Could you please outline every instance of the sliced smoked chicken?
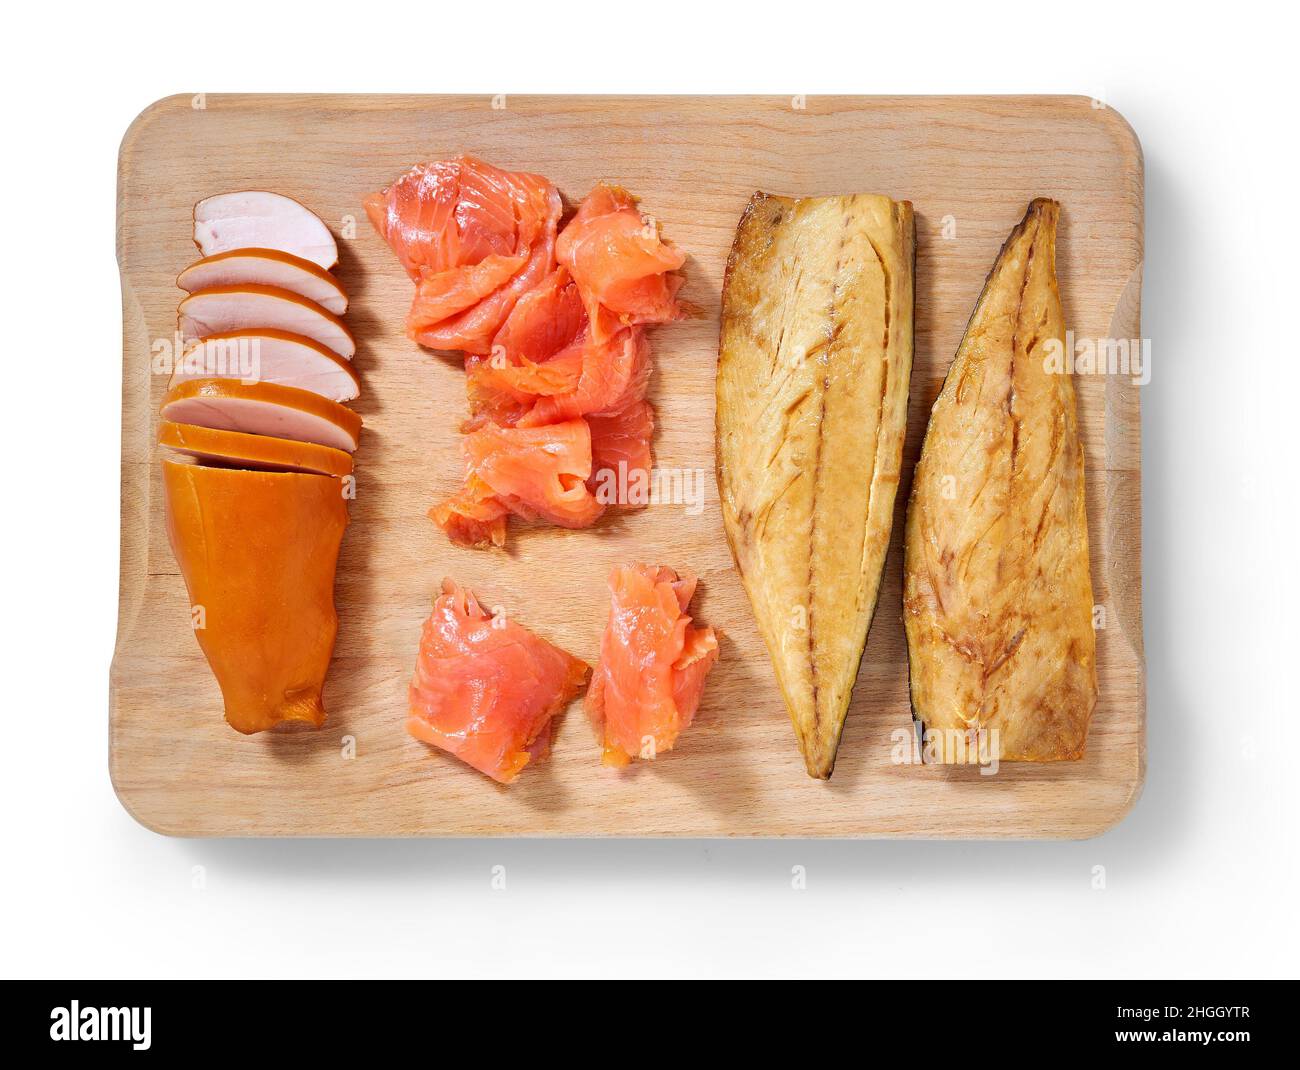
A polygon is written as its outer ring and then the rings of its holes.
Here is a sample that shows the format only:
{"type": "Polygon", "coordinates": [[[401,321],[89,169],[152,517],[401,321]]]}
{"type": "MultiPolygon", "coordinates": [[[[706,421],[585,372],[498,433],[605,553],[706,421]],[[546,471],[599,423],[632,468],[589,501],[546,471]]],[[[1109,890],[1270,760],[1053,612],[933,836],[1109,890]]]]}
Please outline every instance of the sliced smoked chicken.
{"type": "Polygon", "coordinates": [[[159,429],[159,445],[190,456],[201,462],[233,467],[278,471],[295,471],[333,476],[345,476],[353,471],[353,457],[345,451],[312,443],[248,433],[174,423],[163,419],[159,429]]]}
{"type": "Polygon", "coordinates": [[[234,379],[197,379],[180,383],[166,395],[160,415],[170,422],[298,440],[352,452],[357,448],[362,419],[352,410],[309,391],[267,383],[246,384],[234,379]]]}
{"type": "Polygon", "coordinates": [[[310,299],[335,315],[341,316],[346,312],[348,301],[345,292],[332,274],[314,263],[278,249],[242,248],[207,256],[188,267],[177,278],[178,287],[190,293],[206,289],[251,284],[277,287],[310,299]]]}
{"type": "Polygon", "coordinates": [[[356,399],[360,391],[359,379],[351,364],[326,346],[305,336],[268,328],[249,328],[215,334],[194,342],[186,349],[170,377],[169,390],[186,381],[204,378],[226,378],[249,382],[264,382],[307,390],[339,403],[356,399]]]}
{"type": "Polygon", "coordinates": [[[325,719],[322,691],[337,631],[333,592],[337,555],[348,518],[341,480],[321,475],[240,470],[163,461],[163,481],[168,537],[188,590],[196,636],[222,690],[227,722],[242,734],[258,733],[290,720],[319,727],[325,719]]]}
{"type": "Polygon", "coordinates": [[[194,241],[205,257],[236,249],[259,248],[281,250],[311,262],[327,270],[334,267],[338,260],[337,246],[332,235],[320,218],[296,200],[281,194],[265,191],[247,190],[214,195],[197,203],[194,210],[194,241]]]}
{"type": "Polygon", "coordinates": [[[178,326],[186,342],[225,332],[254,328],[270,328],[306,336],[327,347],[344,359],[351,360],[356,350],[355,339],[341,319],[314,302],[290,291],[271,286],[245,284],[210,288],[190,294],[179,305],[178,326]]]}

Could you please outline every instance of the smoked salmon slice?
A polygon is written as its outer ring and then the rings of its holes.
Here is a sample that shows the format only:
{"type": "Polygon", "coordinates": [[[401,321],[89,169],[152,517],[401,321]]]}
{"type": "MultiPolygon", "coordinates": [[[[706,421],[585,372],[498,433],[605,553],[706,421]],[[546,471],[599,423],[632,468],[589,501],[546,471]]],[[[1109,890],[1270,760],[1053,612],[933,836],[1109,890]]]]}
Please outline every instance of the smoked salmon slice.
{"type": "Polygon", "coordinates": [[[566,270],[558,268],[537,286],[521,296],[494,339],[489,359],[471,355],[466,357],[467,389],[473,422],[482,416],[504,425],[514,425],[539,397],[568,393],[576,389],[583,369],[583,337],[587,317],[578,289],[566,270]]]}
{"type": "Polygon", "coordinates": [[[558,268],[518,300],[494,340],[494,354],[513,366],[528,361],[534,363],[546,362],[577,339],[585,329],[586,317],[585,308],[577,286],[566,269],[558,268]]]}
{"type": "Polygon", "coordinates": [[[486,612],[472,594],[446,579],[429,618],[424,622],[413,680],[409,688],[408,732],[415,738],[446,751],[500,783],[508,785],[529,762],[548,751],[552,718],[576,696],[586,681],[590,667],[504,615],[486,612]]]}
{"type": "Polygon", "coordinates": [[[470,416],[462,425],[466,471],[462,489],[428,513],[457,545],[504,546],[509,515],[576,528],[594,524],[607,505],[634,506],[648,502],[654,411],[645,400],[653,362],[644,327],[682,318],[685,308],[677,298],[685,255],[662,239],[656,222],[642,214],[634,197],[623,188],[601,182],[560,230],[563,205],[558,190],[542,176],[504,171],[469,155],[450,160],[417,165],[380,193],[365,199],[366,213],[417,286],[406,324],[409,337],[425,346],[464,353],[470,416]]]}
{"type": "Polygon", "coordinates": [[[585,420],[577,419],[538,428],[507,428],[489,422],[464,437],[461,448],[466,462],[466,482],[459,493],[430,511],[430,517],[457,542],[468,545],[503,544],[504,529],[500,522],[508,512],[528,520],[543,519],[568,529],[591,526],[605,508],[595,498],[586,484],[591,475],[591,432],[585,420]]]}
{"type": "Polygon", "coordinates": [[[596,343],[585,333],[547,360],[536,362],[526,359],[514,365],[499,350],[488,360],[467,365],[467,389],[474,416],[487,416],[498,423],[528,427],[539,427],[588,415],[611,415],[644,398],[651,368],[649,345],[642,330],[631,328],[620,331],[602,343],[596,343]]]}
{"type": "Polygon", "coordinates": [[[588,195],[556,241],[556,259],[569,270],[582,293],[595,341],[603,341],[622,326],[671,322],[683,314],[675,296],[683,281],[677,273],[686,260],[684,254],[661,240],[656,222],[643,216],[631,194],[619,187],[601,183],[588,195]]]}
{"type": "Polygon", "coordinates": [[[615,333],[603,342],[597,342],[587,334],[576,344],[578,372],[572,389],[538,398],[528,413],[519,419],[519,426],[540,426],[585,415],[610,415],[645,397],[651,367],[649,345],[642,330],[631,328],[615,333]]]}
{"type": "Polygon", "coordinates": [[[363,204],[369,218],[418,287],[407,321],[407,332],[412,339],[429,347],[484,355],[520,297],[547,277],[555,269],[554,246],[563,203],[556,188],[542,176],[502,170],[469,155],[416,166],[383,191],[368,197],[363,204]]]}
{"type": "Polygon", "coordinates": [[[654,410],[646,401],[639,401],[609,416],[590,416],[586,419],[590,429],[592,454],[592,475],[588,484],[600,504],[636,508],[649,504],[651,487],[651,440],[654,428],[654,410]]]}
{"type": "Polygon", "coordinates": [[[712,628],[694,628],[687,609],[696,589],[696,578],[690,573],[679,574],[669,567],[639,565],[615,567],[609,578],[611,601],[609,621],[601,642],[601,653],[585,699],[585,708],[603,746],[603,764],[623,767],[635,758],[651,759],[675,746],[679,734],[691,724],[700,702],[706,677],[719,657],[718,637],[712,628]]]}
{"type": "Polygon", "coordinates": [[[470,474],[456,495],[430,509],[428,515],[447,535],[454,544],[469,547],[504,547],[510,510],[482,481],[470,474]]]}

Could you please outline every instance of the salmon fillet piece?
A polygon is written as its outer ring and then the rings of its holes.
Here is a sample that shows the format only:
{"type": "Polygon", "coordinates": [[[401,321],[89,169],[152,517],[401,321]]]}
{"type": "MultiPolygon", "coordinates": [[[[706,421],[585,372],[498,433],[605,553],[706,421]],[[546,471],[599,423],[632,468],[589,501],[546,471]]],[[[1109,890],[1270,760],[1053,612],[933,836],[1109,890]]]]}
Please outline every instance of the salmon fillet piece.
{"type": "Polygon", "coordinates": [[[628,508],[639,508],[649,504],[652,468],[651,442],[654,428],[654,409],[646,401],[637,401],[611,415],[591,416],[586,417],[591,434],[592,472],[588,484],[599,503],[606,506],[618,505],[628,508]]]}
{"type": "Polygon", "coordinates": [[[557,239],[556,259],[569,270],[583,295],[594,341],[601,342],[624,326],[670,322],[681,317],[682,309],[675,297],[684,279],[676,273],[685,263],[685,255],[662,240],[656,224],[642,215],[633,196],[621,187],[600,183],[588,196],[557,239]]]}
{"type": "Polygon", "coordinates": [[[504,171],[471,156],[418,165],[365,202],[367,214],[417,286],[406,324],[408,336],[425,346],[464,353],[470,416],[462,425],[466,471],[462,489],[429,512],[455,544],[504,546],[508,516],[545,520],[568,527],[585,527],[597,521],[606,505],[636,506],[648,500],[654,410],[645,402],[652,357],[643,326],[681,318],[684,309],[677,297],[685,255],[665,242],[626,189],[602,183],[590,192],[561,232],[562,201],[556,187],[539,175],[504,171]],[[599,501],[593,492],[602,476],[607,478],[599,501]]]}
{"type": "Polygon", "coordinates": [[[516,301],[555,269],[554,246],[563,204],[557,189],[540,175],[504,171],[469,155],[416,166],[384,190],[365,199],[364,206],[371,221],[418,287],[406,322],[411,339],[433,348],[487,354],[494,336],[510,314],[516,301]]]}
{"type": "Polygon", "coordinates": [[[690,725],[698,709],[707,675],[719,657],[718,637],[712,628],[696,628],[686,611],[697,587],[695,576],[665,567],[640,564],[616,567],[608,578],[611,596],[609,621],[601,642],[601,654],[586,695],[585,708],[603,746],[603,763],[623,767],[636,758],[651,759],[673,748],[681,732],[690,725]]]}
{"type": "Polygon", "coordinates": [[[576,696],[588,678],[589,666],[504,615],[486,612],[472,594],[447,579],[422,630],[414,676],[409,688],[408,732],[416,739],[440,748],[502,784],[510,784],[528,763],[548,752],[552,718],[576,696]]]}
{"type": "Polygon", "coordinates": [[[604,510],[586,484],[591,475],[591,433],[586,421],[579,419],[538,428],[507,428],[488,422],[464,437],[462,449],[466,464],[466,482],[455,496],[431,510],[429,516],[455,541],[463,545],[503,545],[504,529],[500,523],[508,513],[530,520],[542,519],[562,527],[577,528],[591,526],[604,510]]]}

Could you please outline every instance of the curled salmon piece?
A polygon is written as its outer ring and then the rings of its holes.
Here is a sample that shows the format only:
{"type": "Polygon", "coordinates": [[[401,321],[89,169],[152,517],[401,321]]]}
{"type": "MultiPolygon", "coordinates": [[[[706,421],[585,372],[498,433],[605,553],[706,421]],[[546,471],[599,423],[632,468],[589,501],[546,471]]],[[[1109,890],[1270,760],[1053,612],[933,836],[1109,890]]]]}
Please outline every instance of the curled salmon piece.
{"type": "Polygon", "coordinates": [[[620,331],[602,343],[595,343],[586,333],[550,358],[540,363],[526,359],[514,365],[497,352],[491,360],[469,364],[467,386],[473,416],[469,426],[476,426],[484,416],[500,424],[523,427],[537,427],[570,420],[582,416],[612,416],[644,398],[651,369],[650,348],[643,332],[635,327],[620,331]]]}
{"type": "Polygon", "coordinates": [[[557,189],[546,179],[529,173],[504,171],[472,156],[460,156],[451,160],[417,165],[386,189],[365,199],[364,207],[372,223],[418,286],[406,323],[409,337],[428,347],[485,355],[518,300],[555,269],[554,247],[563,204],[557,189]]]}
{"type": "Polygon", "coordinates": [[[409,707],[407,730],[415,738],[444,750],[503,785],[511,783],[529,762],[548,753],[552,719],[577,695],[587,680],[589,666],[502,614],[486,612],[473,595],[447,579],[422,630],[414,677],[408,691],[409,707]]]}
{"type": "Polygon", "coordinates": [[[493,341],[492,355],[499,365],[517,366],[526,363],[538,364],[547,361],[570,345],[582,335],[586,324],[586,312],[577,286],[566,268],[557,268],[535,287],[519,298],[493,341]]]}
{"type": "Polygon", "coordinates": [[[428,513],[456,544],[503,546],[510,514],[576,528],[594,524],[606,504],[634,506],[648,501],[654,412],[645,402],[652,361],[644,326],[682,318],[685,308],[677,298],[685,255],[667,243],[627,190],[603,183],[593,189],[561,232],[562,201],[554,185],[537,175],[503,171],[471,156],[418,165],[365,203],[367,214],[417,285],[406,332],[422,346],[463,352],[470,412],[460,429],[465,434],[466,478],[460,490],[428,513]]]}
{"type": "Polygon", "coordinates": [[[588,485],[601,505],[640,508],[650,503],[652,464],[651,443],[654,427],[654,410],[646,401],[638,401],[617,412],[606,416],[590,416],[586,418],[591,432],[592,472],[588,485]]]}
{"type": "Polygon", "coordinates": [[[601,343],[586,335],[552,362],[576,361],[576,374],[571,389],[539,397],[526,414],[519,419],[519,426],[539,426],[583,416],[611,415],[644,398],[651,368],[649,345],[642,330],[632,328],[619,331],[601,343]]]}
{"type": "Polygon", "coordinates": [[[450,540],[457,545],[471,547],[504,547],[510,510],[485,483],[471,475],[467,477],[461,489],[449,499],[431,508],[427,514],[447,535],[450,540]]]}
{"type": "Polygon", "coordinates": [[[508,513],[530,520],[541,519],[566,528],[586,528],[595,522],[604,510],[586,484],[591,475],[591,433],[586,421],[578,419],[537,428],[507,428],[488,422],[464,437],[462,448],[466,463],[466,480],[459,493],[430,511],[430,517],[455,541],[464,545],[503,545],[504,532],[497,523],[508,513]]]}
{"type": "Polygon", "coordinates": [[[655,222],[641,214],[635,198],[623,188],[601,183],[589,194],[557,239],[555,251],[558,262],[569,270],[582,293],[594,341],[601,342],[624,326],[671,322],[681,317],[682,309],[675,297],[684,279],[677,273],[684,264],[686,255],[663,241],[655,222]]]}
{"type": "Polygon", "coordinates": [[[603,746],[603,763],[623,767],[635,758],[650,759],[673,748],[680,733],[690,725],[699,706],[706,678],[719,656],[718,639],[713,628],[696,628],[686,611],[695,591],[697,579],[689,572],[678,573],[669,567],[640,565],[615,567],[609,578],[611,598],[609,622],[602,638],[600,657],[585,699],[585,708],[603,746]]]}
{"type": "Polygon", "coordinates": [[[468,433],[490,422],[503,426],[515,426],[521,423],[540,398],[568,394],[576,389],[582,371],[580,351],[575,349],[570,355],[540,363],[528,361],[515,365],[489,361],[467,362],[466,386],[471,415],[461,426],[462,433],[468,433]]]}
{"type": "Polygon", "coordinates": [[[417,164],[382,191],[365,197],[364,205],[368,218],[396,255],[411,279],[418,282],[424,272],[436,273],[459,267],[477,264],[493,256],[516,256],[536,238],[538,221],[535,215],[520,216],[519,209],[529,204],[533,194],[551,189],[551,184],[541,176],[507,172],[466,154],[449,160],[417,164]]]}
{"type": "Polygon", "coordinates": [[[487,419],[505,426],[514,426],[540,397],[567,394],[577,389],[582,374],[586,315],[577,286],[563,267],[551,273],[541,284],[521,297],[493,341],[489,358],[470,355],[466,357],[467,391],[471,412],[469,429],[487,419]]]}

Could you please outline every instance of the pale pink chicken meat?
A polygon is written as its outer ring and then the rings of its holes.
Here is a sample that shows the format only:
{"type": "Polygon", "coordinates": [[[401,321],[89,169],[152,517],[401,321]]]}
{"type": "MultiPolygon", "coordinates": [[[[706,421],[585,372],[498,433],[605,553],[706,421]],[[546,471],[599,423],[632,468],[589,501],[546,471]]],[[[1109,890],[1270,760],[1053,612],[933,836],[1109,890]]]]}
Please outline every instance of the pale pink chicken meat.
{"type": "Polygon", "coordinates": [[[178,384],[165,398],[161,410],[162,419],[175,423],[297,440],[351,452],[358,447],[361,418],[350,409],[308,391],[267,383],[246,384],[230,379],[197,379],[178,384]]]}
{"type": "Polygon", "coordinates": [[[276,287],[299,295],[313,301],[334,315],[341,316],[346,312],[348,301],[346,293],[334,276],[315,263],[280,250],[256,248],[243,248],[215,254],[204,258],[187,267],[177,278],[178,287],[191,293],[206,289],[250,284],[276,287]]]}
{"type": "Polygon", "coordinates": [[[235,249],[260,248],[280,250],[309,261],[327,270],[338,263],[337,245],[328,228],[318,216],[292,198],[268,191],[246,190],[215,195],[199,201],[194,210],[194,241],[205,257],[235,249]]]}
{"type": "Polygon", "coordinates": [[[170,375],[169,389],[182,382],[205,378],[226,378],[249,382],[265,382],[307,390],[340,404],[358,398],[360,388],[359,379],[349,363],[324,345],[304,336],[268,328],[252,328],[208,336],[189,345],[170,375]]]}
{"type": "Polygon", "coordinates": [[[345,360],[350,360],[355,354],[355,340],[343,321],[314,302],[288,291],[275,287],[250,285],[210,288],[190,294],[179,305],[179,328],[186,342],[225,332],[253,328],[270,328],[306,336],[326,346],[345,360]]]}

